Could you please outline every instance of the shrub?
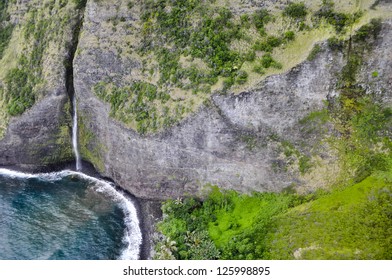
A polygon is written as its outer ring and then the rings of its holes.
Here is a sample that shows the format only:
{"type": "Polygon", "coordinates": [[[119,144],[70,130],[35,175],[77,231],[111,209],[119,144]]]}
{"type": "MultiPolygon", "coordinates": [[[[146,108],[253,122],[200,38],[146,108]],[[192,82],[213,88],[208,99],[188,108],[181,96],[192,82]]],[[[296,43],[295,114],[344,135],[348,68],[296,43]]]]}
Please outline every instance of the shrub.
{"type": "Polygon", "coordinates": [[[303,21],[308,13],[307,8],[303,2],[299,3],[289,3],[289,5],[284,8],[283,14],[284,16],[292,18],[296,20],[297,21],[303,21]]]}
{"type": "Polygon", "coordinates": [[[15,116],[23,113],[27,109],[31,107],[34,103],[35,99],[32,86],[32,77],[29,76],[29,73],[22,69],[14,68],[9,71],[5,79],[5,87],[6,97],[5,99],[8,103],[7,107],[7,111],[11,116],[15,116]]]}
{"type": "Polygon", "coordinates": [[[292,31],[287,31],[286,33],[285,31],[283,38],[287,41],[293,41],[295,38],[295,33],[292,31]]]}
{"type": "Polygon", "coordinates": [[[377,37],[381,30],[382,26],[381,20],[379,19],[372,19],[369,24],[364,25],[362,26],[358,29],[352,39],[356,42],[363,42],[372,35],[374,39],[377,37]]]}
{"type": "Polygon", "coordinates": [[[267,68],[273,67],[274,68],[280,69],[282,66],[279,62],[275,61],[272,57],[271,54],[266,54],[264,55],[263,55],[260,61],[262,67],[267,68]]]}
{"type": "Polygon", "coordinates": [[[265,69],[260,65],[255,65],[253,69],[253,71],[261,75],[265,74],[265,69]]]}
{"type": "Polygon", "coordinates": [[[269,12],[265,9],[261,9],[257,11],[252,15],[253,22],[257,30],[258,29],[263,28],[272,18],[269,12]]]}
{"type": "Polygon", "coordinates": [[[248,75],[247,72],[243,71],[238,71],[235,79],[236,83],[241,85],[242,84],[246,83],[247,79],[248,79],[248,75]]]}

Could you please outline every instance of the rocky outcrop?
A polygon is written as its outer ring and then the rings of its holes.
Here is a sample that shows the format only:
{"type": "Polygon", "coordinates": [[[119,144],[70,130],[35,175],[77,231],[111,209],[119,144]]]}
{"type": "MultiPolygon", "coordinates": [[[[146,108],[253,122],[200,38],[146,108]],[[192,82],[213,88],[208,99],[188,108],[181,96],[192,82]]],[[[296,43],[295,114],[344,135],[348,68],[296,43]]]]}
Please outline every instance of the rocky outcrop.
{"type": "Polygon", "coordinates": [[[72,152],[70,149],[70,137],[68,127],[70,123],[69,113],[65,108],[69,101],[65,90],[59,92],[58,95],[54,93],[39,102],[30,110],[18,118],[11,119],[5,137],[0,142],[0,165],[5,166],[12,166],[26,170],[35,171],[41,170],[49,165],[53,165],[72,159],[72,152]]]}
{"type": "MultiPolygon", "coordinates": [[[[34,105],[19,116],[15,116],[3,121],[8,121],[8,125],[3,137],[0,137],[0,165],[31,171],[40,171],[49,167],[73,160],[71,141],[71,129],[72,122],[68,80],[69,73],[68,69],[72,64],[72,52],[75,41],[72,35],[77,27],[80,10],[76,10],[72,3],[67,3],[63,1],[46,3],[34,0],[9,2],[8,10],[10,22],[15,25],[13,37],[2,64],[8,71],[16,66],[28,73],[29,69],[21,64],[22,56],[26,60],[31,56],[35,70],[23,83],[27,83],[31,76],[35,78],[32,89],[35,101],[34,105]],[[8,58],[13,56],[14,60],[8,58]],[[39,31],[34,28],[41,28],[39,31]]],[[[0,86],[5,86],[5,80],[0,74],[0,86]]],[[[0,104],[1,110],[6,110],[6,105],[2,100],[0,104]]]]}
{"type": "MultiPolygon", "coordinates": [[[[281,150],[282,142],[289,142],[304,153],[311,152],[308,148],[317,135],[304,135],[299,121],[311,112],[323,108],[326,99],[337,94],[336,87],[337,75],[344,65],[343,54],[331,52],[324,44],[323,50],[315,60],[304,62],[286,73],[269,77],[248,91],[237,95],[222,95],[216,94],[196,112],[175,126],[154,135],[142,136],[110,117],[109,105],[99,100],[92,91],[92,87],[98,82],[109,78],[119,81],[142,66],[136,61],[117,53],[115,47],[106,41],[101,43],[106,47],[99,47],[100,43],[90,44],[104,38],[110,38],[111,31],[100,24],[106,20],[113,11],[108,7],[106,13],[98,3],[90,1],[87,6],[83,32],[80,41],[80,51],[75,60],[75,89],[81,121],[82,153],[86,160],[91,161],[102,174],[112,179],[137,197],[161,199],[186,195],[202,195],[205,184],[217,184],[221,187],[245,191],[279,191],[286,187],[302,183],[298,171],[278,167],[285,162],[281,160],[281,150]]],[[[370,54],[362,75],[368,75],[369,68],[379,67],[385,70],[375,86],[389,91],[388,78],[390,74],[390,58],[387,54],[392,36],[390,29],[390,22],[386,22],[375,50],[370,54]]],[[[118,40],[122,39],[126,42],[127,34],[117,30],[113,35],[118,40]]]]}

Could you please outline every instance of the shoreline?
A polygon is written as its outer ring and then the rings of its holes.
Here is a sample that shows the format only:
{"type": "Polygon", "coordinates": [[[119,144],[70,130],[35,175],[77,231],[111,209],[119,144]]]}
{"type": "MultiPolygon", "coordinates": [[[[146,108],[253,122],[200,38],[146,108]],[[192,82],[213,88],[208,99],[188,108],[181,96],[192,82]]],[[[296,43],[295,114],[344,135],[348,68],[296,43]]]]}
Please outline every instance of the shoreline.
{"type": "Polygon", "coordinates": [[[82,164],[83,168],[80,170],[76,170],[75,161],[70,161],[48,166],[16,165],[0,166],[0,168],[3,168],[20,172],[29,173],[46,173],[57,172],[65,170],[70,170],[82,173],[95,178],[113,183],[115,190],[123,193],[125,197],[129,199],[132,202],[136,209],[136,214],[139,222],[139,226],[142,236],[142,242],[140,246],[139,256],[139,260],[148,260],[152,259],[153,245],[153,238],[155,231],[155,226],[159,219],[162,217],[161,206],[162,201],[158,200],[143,199],[136,196],[115,183],[111,178],[101,176],[93,166],[93,165],[88,162],[83,161],[82,164]]]}

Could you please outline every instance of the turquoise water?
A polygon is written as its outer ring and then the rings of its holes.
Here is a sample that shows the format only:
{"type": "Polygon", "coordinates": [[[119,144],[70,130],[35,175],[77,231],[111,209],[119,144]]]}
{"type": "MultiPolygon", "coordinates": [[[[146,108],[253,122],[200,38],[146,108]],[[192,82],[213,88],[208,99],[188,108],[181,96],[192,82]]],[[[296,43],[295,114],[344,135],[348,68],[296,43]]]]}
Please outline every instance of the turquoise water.
{"type": "Polygon", "coordinates": [[[84,259],[138,259],[141,242],[141,234],[134,205],[125,195],[115,190],[111,184],[76,172],[68,171],[35,175],[16,172],[0,168],[0,259],[12,260],[33,259],[67,259],[71,260],[84,259]]]}

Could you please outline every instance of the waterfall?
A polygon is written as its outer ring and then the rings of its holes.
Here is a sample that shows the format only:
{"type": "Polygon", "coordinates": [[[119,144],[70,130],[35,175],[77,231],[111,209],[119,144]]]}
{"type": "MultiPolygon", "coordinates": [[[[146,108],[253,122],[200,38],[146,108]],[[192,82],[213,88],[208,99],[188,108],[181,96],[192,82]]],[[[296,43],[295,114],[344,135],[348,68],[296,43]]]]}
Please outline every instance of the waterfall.
{"type": "Polygon", "coordinates": [[[78,147],[78,131],[77,112],[77,108],[76,99],[74,96],[73,101],[73,118],[72,137],[72,142],[73,150],[75,155],[76,161],[76,170],[80,170],[82,166],[81,165],[81,161],[79,152],[78,147]]]}

